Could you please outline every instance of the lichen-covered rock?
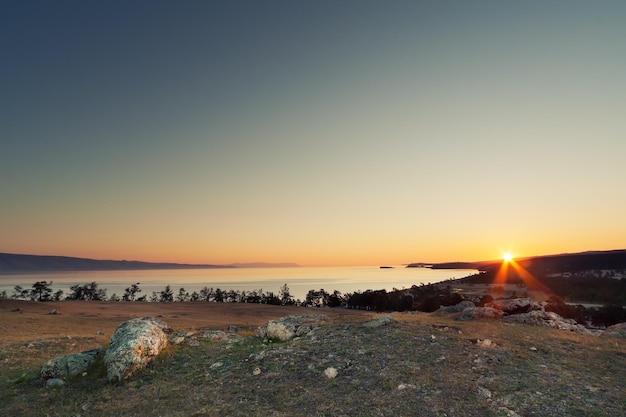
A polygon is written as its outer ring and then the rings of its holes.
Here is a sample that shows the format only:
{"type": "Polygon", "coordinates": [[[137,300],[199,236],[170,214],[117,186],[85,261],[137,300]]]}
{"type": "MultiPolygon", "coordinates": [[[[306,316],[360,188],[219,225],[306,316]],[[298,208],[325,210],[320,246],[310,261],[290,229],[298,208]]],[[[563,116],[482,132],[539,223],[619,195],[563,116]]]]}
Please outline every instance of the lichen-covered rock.
{"type": "Polygon", "coordinates": [[[383,316],[378,318],[364,323],[363,326],[367,328],[375,328],[387,325],[392,323],[395,321],[393,317],[389,316],[383,316]]]}
{"type": "Polygon", "coordinates": [[[296,337],[304,336],[312,330],[322,321],[327,320],[327,316],[321,315],[294,315],[281,318],[277,320],[271,320],[266,324],[256,329],[255,336],[272,340],[282,341],[286,341],[296,337]]]}
{"type": "Polygon", "coordinates": [[[535,310],[527,313],[517,314],[506,316],[503,320],[508,322],[512,322],[536,325],[554,328],[562,330],[575,331],[579,333],[588,334],[591,332],[590,331],[572,319],[566,319],[553,312],[539,311],[535,310]]]}
{"type": "Polygon", "coordinates": [[[489,307],[472,307],[464,309],[461,313],[457,318],[457,320],[462,320],[464,321],[478,319],[499,319],[503,317],[503,312],[499,310],[489,307]]]}
{"type": "Polygon", "coordinates": [[[168,338],[165,331],[169,329],[165,323],[150,317],[129,320],[119,325],[112,337],[110,345],[106,352],[105,361],[109,381],[123,380],[130,377],[144,367],[157,356],[168,343],[168,338]]]}
{"type": "Polygon", "coordinates": [[[515,299],[509,299],[495,300],[491,302],[486,304],[485,307],[491,307],[502,311],[506,315],[513,315],[518,314],[527,313],[531,311],[541,311],[544,309],[542,305],[528,298],[517,298],[515,299]]]}
{"type": "Polygon", "coordinates": [[[98,357],[103,355],[104,351],[103,349],[95,349],[77,353],[69,354],[49,360],[43,367],[41,371],[41,375],[44,380],[58,379],[63,380],[66,378],[80,375],[88,370],[98,357]]]}
{"type": "Polygon", "coordinates": [[[475,305],[472,301],[466,300],[464,300],[457,304],[452,306],[441,307],[437,312],[438,314],[449,313],[456,313],[461,312],[467,308],[471,308],[475,307],[475,305]]]}
{"type": "Polygon", "coordinates": [[[626,339],[626,323],[620,323],[613,325],[606,328],[606,329],[602,334],[603,337],[607,337],[620,338],[626,339]]]}

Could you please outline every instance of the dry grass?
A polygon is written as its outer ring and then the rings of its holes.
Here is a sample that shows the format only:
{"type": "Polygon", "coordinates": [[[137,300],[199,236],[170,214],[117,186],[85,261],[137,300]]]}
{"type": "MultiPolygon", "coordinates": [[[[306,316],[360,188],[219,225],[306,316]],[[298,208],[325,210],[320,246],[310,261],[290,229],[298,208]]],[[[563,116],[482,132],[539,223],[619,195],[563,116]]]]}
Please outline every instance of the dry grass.
{"type": "MultiPolygon", "coordinates": [[[[223,324],[258,323],[259,317],[281,313],[272,318],[292,314],[291,309],[264,311],[264,306],[256,306],[250,317],[239,316],[239,321],[205,325],[188,323],[199,332],[182,344],[171,347],[158,361],[128,382],[111,386],[97,369],[91,376],[78,378],[61,387],[45,388],[38,376],[39,368],[51,357],[100,345],[104,340],[91,336],[58,337],[32,342],[24,341],[0,343],[0,415],[20,416],[413,416],[609,416],[626,415],[626,340],[600,338],[544,328],[497,322],[456,322],[451,317],[428,314],[392,314],[396,322],[381,327],[365,328],[362,324],[381,315],[330,310],[315,310],[333,317],[306,337],[283,343],[269,343],[246,335],[223,342],[204,338],[202,328],[224,328],[223,324]],[[323,373],[330,366],[337,370],[337,377],[329,380],[323,373]],[[477,340],[490,339],[496,346],[481,347],[477,340]]],[[[177,330],[189,330],[172,325],[166,311],[163,319],[177,330]]],[[[21,313],[2,312],[4,318],[21,313]]],[[[236,314],[223,311],[231,320],[236,314]]]]}

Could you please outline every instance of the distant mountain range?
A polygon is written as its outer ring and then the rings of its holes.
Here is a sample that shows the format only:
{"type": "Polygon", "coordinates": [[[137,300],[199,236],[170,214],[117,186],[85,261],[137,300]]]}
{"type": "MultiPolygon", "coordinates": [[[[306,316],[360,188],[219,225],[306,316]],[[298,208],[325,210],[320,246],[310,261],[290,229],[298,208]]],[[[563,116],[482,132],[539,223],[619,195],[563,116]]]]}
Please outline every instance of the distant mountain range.
{"type": "MultiPolygon", "coordinates": [[[[563,254],[517,258],[514,260],[520,265],[527,270],[538,273],[548,274],[562,272],[575,272],[589,270],[605,270],[626,269],[626,250],[621,250],[599,251],[592,251],[570,254],[563,254]]],[[[407,267],[426,267],[434,269],[476,269],[482,271],[487,271],[499,268],[503,261],[499,260],[473,262],[419,263],[408,264],[407,267]]]]}
{"type": "Polygon", "coordinates": [[[52,272],[57,271],[92,271],[170,269],[198,269],[221,268],[251,268],[274,267],[295,267],[299,265],[292,263],[281,263],[277,264],[260,262],[252,263],[240,263],[225,265],[203,264],[157,263],[137,261],[117,260],[99,260],[73,257],[17,254],[0,253],[0,273],[52,272]]]}

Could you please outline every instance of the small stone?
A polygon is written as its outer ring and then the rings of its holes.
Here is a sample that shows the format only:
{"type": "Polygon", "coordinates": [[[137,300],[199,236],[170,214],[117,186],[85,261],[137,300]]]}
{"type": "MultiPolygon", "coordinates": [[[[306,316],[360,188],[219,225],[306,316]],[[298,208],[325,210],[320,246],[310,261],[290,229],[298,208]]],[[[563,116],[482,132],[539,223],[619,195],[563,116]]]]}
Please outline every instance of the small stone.
{"type": "Polygon", "coordinates": [[[261,374],[262,372],[260,368],[259,367],[255,367],[253,371],[253,375],[257,376],[261,374]]]}
{"type": "Polygon", "coordinates": [[[329,367],[324,370],[324,375],[329,379],[333,379],[337,376],[338,372],[334,367],[329,367]]]}
{"type": "Polygon", "coordinates": [[[104,335],[104,332],[100,330],[99,330],[94,333],[97,335],[104,335]]]}
{"type": "Polygon", "coordinates": [[[59,378],[53,378],[46,380],[46,386],[49,387],[61,386],[65,384],[65,381],[59,378]]]}
{"type": "Polygon", "coordinates": [[[483,398],[486,399],[490,399],[492,395],[491,391],[483,387],[478,386],[478,395],[483,398]]]}
{"type": "Polygon", "coordinates": [[[172,341],[173,344],[179,344],[181,343],[186,339],[182,336],[177,336],[173,338],[172,341]]]}
{"type": "Polygon", "coordinates": [[[223,366],[223,362],[219,362],[219,361],[214,363],[208,368],[212,369],[216,369],[223,366]]]}
{"type": "Polygon", "coordinates": [[[444,356],[440,356],[440,357],[436,359],[436,363],[440,363],[445,361],[446,359],[446,357],[444,356]]]}
{"type": "Polygon", "coordinates": [[[50,310],[49,314],[52,315],[56,315],[58,314],[58,310],[57,309],[54,309],[50,310]]]}
{"type": "Polygon", "coordinates": [[[239,331],[238,327],[233,325],[229,325],[228,327],[228,331],[231,332],[235,332],[235,333],[239,331]]]}
{"type": "Polygon", "coordinates": [[[534,347],[531,347],[528,349],[534,352],[536,352],[538,349],[537,348],[533,346],[534,347]]]}
{"type": "Polygon", "coordinates": [[[476,343],[476,345],[480,347],[487,348],[492,347],[492,345],[494,345],[490,339],[486,339],[482,340],[478,339],[476,343]]]}

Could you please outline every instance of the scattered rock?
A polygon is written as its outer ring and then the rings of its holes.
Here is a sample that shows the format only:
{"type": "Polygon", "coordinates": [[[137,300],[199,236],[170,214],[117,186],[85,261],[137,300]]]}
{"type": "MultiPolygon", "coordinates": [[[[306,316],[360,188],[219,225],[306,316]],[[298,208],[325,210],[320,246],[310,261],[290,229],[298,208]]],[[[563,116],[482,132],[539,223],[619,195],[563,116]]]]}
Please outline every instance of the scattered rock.
{"type": "Polygon", "coordinates": [[[168,328],[165,323],[150,317],[129,320],[119,325],[112,337],[110,347],[106,350],[105,361],[109,381],[122,380],[127,379],[140,370],[148,363],[154,359],[169,342],[165,332],[168,328]]]}
{"type": "Polygon", "coordinates": [[[338,370],[333,367],[329,367],[325,369],[324,372],[325,377],[329,379],[334,379],[338,374],[338,370]]]}
{"type": "Polygon", "coordinates": [[[233,325],[229,325],[227,329],[230,332],[235,332],[235,333],[239,331],[238,327],[233,325]]]}
{"type": "Polygon", "coordinates": [[[534,347],[530,347],[529,350],[535,352],[539,351],[538,350],[537,348],[533,346],[534,347]]]}
{"type": "Polygon", "coordinates": [[[496,347],[496,344],[491,341],[490,339],[483,339],[485,340],[476,339],[476,346],[484,348],[491,348],[496,347]]]}
{"type": "Polygon", "coordinates": [[[100,330],[99,330],[94,333],[97,335],[104,335],[104,332],[100,330]]]}
{"type": "Polygon", "coordinates": [[[257,376],[261,374],[262,372],[260,368],[259,367],[255,367],[253,371],[253,375],[257,376]]]}
{"type": "Polygon", "coordinates": [[[464,309],[461,313],[457,318],[457,320],[463,320],[463,321],[486,318],[487,319],[499,319],[503,317],[503,312],[494,308],[488,307],[471,307],[464,309]]]}
{"type": "Polygon", "coordinates": [[[606,330],[602,333],[601,337],[606,337],[621,338],[626,339],[626,323],[620,323],[613,325],[606,328],[606,330]]]}
{"type": "Polygon", "coordinates": [[[364,323],[362,327],[371,328],[375,328],[387,325],[392,323],[395,321],[393,317],[389,316],[384,316],[364,323]]]}
{"type": "Polygon", "coordinates": [[[256,329],[255,336],[262,338],[266,338],[270,340],[285,341],[292,339],[292,338],[306,335],[314,329],[320,322],[328,319],[328,317],[323,315],[293,315],[291,316],[287,316],[277,320],[271,320],[266,324],[256,329]]]}
{"type": "Polygon", "coordinates": [[[58,310],[57,309],[54,309],[50,310],[49,314],[52,315],[56,315],[58,314],[58,310]]]}
{"type": "Polygon", "coordinates": [[[179,344],[185,341],[185,337],[181,336],[174,336],[170,339],[172,344],[179,344]]]}
{"type": "Polygon", "coordinates": [[[223,362],[218,361],[218,362],[213,363],[209,368],[210,369],[215,369],[219,368],[223,366],[223,362]]]}
{"type": "Polygon", "coordinates": [[[43,367],[41,371],[41,375],[44,380],[57,379],[63,379],[80,375],[87,371],[96,360],[97,358],[103,356],[104,350],[102,349],[95,349],[77,353],[69,354],[49,360],[43,367]]]}

